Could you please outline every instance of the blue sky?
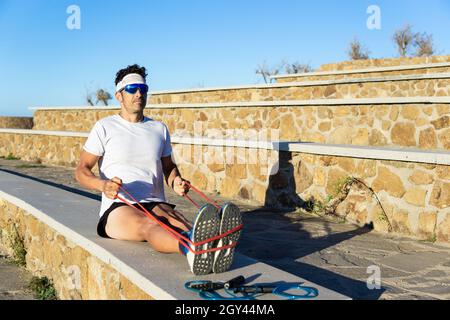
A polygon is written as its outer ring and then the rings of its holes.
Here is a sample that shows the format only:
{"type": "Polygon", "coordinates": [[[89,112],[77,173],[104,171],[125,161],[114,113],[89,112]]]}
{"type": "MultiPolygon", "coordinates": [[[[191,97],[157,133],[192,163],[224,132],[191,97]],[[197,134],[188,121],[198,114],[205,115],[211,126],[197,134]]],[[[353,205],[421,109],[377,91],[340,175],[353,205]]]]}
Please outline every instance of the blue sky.
{"type": "Polygon", "coordinates": [[[76,106],[85,105],[86,88],[92,91],[103,87],[113,93],[115,73],[121,68],[136,62],[149,68],[149,83],[152,90],[162,90],[261,83],[261,79],[255,74],[255,67],[265,61],[269,65],[276,65],[282,60],[310,63],[315,69],[322,64],[347,60],[346,47],[355,36],[367,46],[374,58],[398,56],[391,39],[394,30],[408,23],[418,32],[432,33],[439,54],[450,54],[450,0],[345,0],[340,1],[326,0],[311,1],[291,0],[166,0],[162,1],[136,0],[132,2],[111,0],[0,0],[0,116],[32,116],[29,107],[44,106],[76,106]],[[381,10],[381,30],[367,30],[367,7],[371,5],[378,5],[381,10]],[[81,12],[81,30],[69,30],[65,24],[70,15],[66,11],[71,4],[77,5],[81,12]]]}

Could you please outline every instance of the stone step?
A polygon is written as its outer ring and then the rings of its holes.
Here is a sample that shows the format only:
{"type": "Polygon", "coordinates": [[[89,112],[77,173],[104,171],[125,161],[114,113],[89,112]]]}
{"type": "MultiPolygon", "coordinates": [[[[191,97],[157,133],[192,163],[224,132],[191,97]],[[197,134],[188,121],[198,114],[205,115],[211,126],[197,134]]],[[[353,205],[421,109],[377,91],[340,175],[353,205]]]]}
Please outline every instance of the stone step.
{"type": "MultiPolygon", "coordinates": [[[[200,279],[218,281],[225,281],[240,275],[253,279],[252,283],[271,283],[278,282],[295,283],[302,282],[319,290],[318,300],[337,300],[349,298],[341,294],[241,254],[237,253],[231,270],[225,273],[197,277],[191,274],[185,257],[177,254],[161,254],[154,251],[145,243],[129,242],[100,238],[96,232],[100,202],[90,198],[0,170],[0,221],[12,221],[18,223],[27,248],[27,268],[33,272],[48,276],[53,282],[60,298],[65,299],[119,299],[123,298],[184,299],[189,300],[200,299],[197,294],[184,288],[184,282],[200,279]],[[15,215],[9,213],[15,208],[15,215]]],[[[260,299],[278,299],[272,295],[264,295],[260,299]]]]}
{"type": "Polygon", "coordinates": [[[300,78],[274,84],[203,88],[160,91],[151,92],[149,104],[186,103],[203,103],[226,102],[253,101],[292,100],[323,99],[364,98],[435,96],[449,96],[450,80],[450,62],[447,72],[412,75],[398,75],[386,76],[317,80],[309,80],[300,78]]]}
{"type": "MultiPolygon", "coordinates": [[[[450,97],[415,97],[410,98],[346,99],[330,99],[283,101],[196,104],[180,104],[150,105],[144,110],[144,114],[154,119],[165,123],[172,135],[210,136],[214,135],[229,136],[250,129],[270,140],[282,140],[336,144],[409,147],[427,150],[450,150],[449,131],[450,97]]],[[[91,107],[35,108],[34,121],[36,130],[46,130],[88,132],[99,119],[118,113],[119,107],[91,107]]]]}
{"type": "MultiPolygon", "coordinates": [[[[347,157],[365,159],[371,159],[445,165],[450,165],[450,156],[447,150],[424,150],[409,148],[403,148],[372,146],[358,146],[339,144],[328,144],[304,142],[251,140],[247,139],[222,139],[203,137],[194,137],[173,135],[170,142],[175,145],[183,145],[219,147],[230,147],[305,153],[318,155],[347,157]]],[[[73,156],[79,154],[80,149],[70,153],[71,157],[64,157],[68,154],[64,148],[80,147],[88,136],[88,132],[47,131],[19,129],[0,129],[0,136],[5,143],[0,147],[0,156],[6,157],[10,153],[24,160],[34,160],[39,159],[52,164],[51,158],[39,158],[40,151],[47,151],[55,155],[57,150],[62,151],[55,163],[66,165],[73,163],[73,156]],[[30,146],[33,146],[39,150],[33,150],[30,146]],[[62,143],[68,143],[67,145],[58,145],[62,143]],[[47,141],[53,137],[53,141],[47,141]],[[71,137],[73,141],[68,142],[71,137]]],[[[42,153],[45,157],[47,154],[42,153]]]]}
{"type": "MultiPolygon", "coordinates": [[[[350,202],[338,208],[341,215],[359,225],[373,222],[375,230],[383,232],[397,232],[404,235],[413,235],[421,240],[435,238],[439,241],[448,242],[449,237],[450,207],[449,191],[450,183],[450,156],[448,151],[427,151],[402,148],[371,147],[278,141],[252,141],[248,140],[214,139],[172,136],[173,157],[181,172],[196,186],[208,193],[218,193],[222,196],[240,200],[253,205],[264,205],[280,207],[297,207],[313,199],[324,202],[335,198],[336,187],[344,180],[354,176],[376,192],[389,217],[391,228],[380,216],[379,208],[373,197],[366,192],[353,193],[347,198],[350,202]]],[[[0,156],[14,155],[25,161],[37,161],[43,164],[60,165],[75,168],[88,133],[2,129],[0,133],[0,156]]]]}
{"type": "Polygon", "coordinates": [[[32,129],[33,127],[33,117],[16,117],[0,116],[0,128],[5,128],[26,129],[32,129]]]}
{"type": "Polygon", "coordinates": [[[348,70],[368,68],[376,68],[391,67],[408,66],[428,64],[445,63],[450,61],[450,55],[433,55],[435,56],[412,57],[383,58],[373,59],[348,60],[335,63],[329,63],[321,65],[319,69],[321,71],[327,71],[348,70]]]}
{"type": "Polygon", "coordinates": [[[271,79],[275,80],[279,83],[301,81],[327,80],[350,79],[355,79],[375,77],[395,76],[402,75],[423,75],[435,73],[448,72],[450,71],[450,55],[442,58],[442,62],[399,65],[383,66],[376,67],[370,66],[357,66],[353,63],[347,66],[344,64],[327,67],[329,66],[325,65],[319,70],[315,72],[292,74],[276,75],[271,77],[271,79]]]}

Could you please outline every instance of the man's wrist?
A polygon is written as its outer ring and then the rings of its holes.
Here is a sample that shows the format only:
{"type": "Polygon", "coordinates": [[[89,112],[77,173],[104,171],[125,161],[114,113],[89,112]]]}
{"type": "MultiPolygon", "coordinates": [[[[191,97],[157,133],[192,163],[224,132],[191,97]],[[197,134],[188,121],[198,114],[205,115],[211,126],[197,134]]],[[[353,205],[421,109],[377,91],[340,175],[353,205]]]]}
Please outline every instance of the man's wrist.
{"type": "Polygon", "coordinates": [[[173,191],[174,189],[174,184],[175,180],[177,177],[181,178],[181,176],[180,175],[176,175],[172,180],[171,185],[173,191]]]}
{"type": "Polygon", "coordinates": [[[99,180],[99,185],[97,189],[99,190],[97,191],[104,192],[105,190],[105,186],[108,180],[100,179],[99,180]]]}

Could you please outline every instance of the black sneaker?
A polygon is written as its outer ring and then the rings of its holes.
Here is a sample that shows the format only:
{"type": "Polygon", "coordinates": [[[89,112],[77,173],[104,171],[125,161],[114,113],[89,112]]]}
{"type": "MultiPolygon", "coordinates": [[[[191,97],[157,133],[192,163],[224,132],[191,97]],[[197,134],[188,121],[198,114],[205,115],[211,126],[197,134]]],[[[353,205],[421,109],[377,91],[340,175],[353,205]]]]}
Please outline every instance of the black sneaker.
{"type": "MultiPolygon", "coordinates": [[[[240,211],[238,207],[232,203],[226,203],[222,208],[221,212],[222,214],[220,223],[220,227],[219,234],[222,234],[228,231],[237,227],[242,224],[242,217],[240,211]]],[[[231,247],[231,248],[215,251],[213,269],[213,273],[221,273],[226,271],[230,268],[232,264],[235,247],[231,247]]],[[[215,247],[220,247],[227,246],[234,243],[238,242],[242,229],[239,230],[220,239],[218,241],[215,247]]]]}
{"type": "MultiPolygon", "coordinates": [[[[220,218],[217,209],[213,205],[208,203],[201,207],[195,219],[193,227],[190,233],[190,240],[194,243],[199,242],[217,236],[220,228],[220,218]]],[[[192,273],[196,275],[205,275],[211,273],[214,261],[214,252],[209,252],[197,255],[188,250],[186,256],[192,273]]],[[[214,242],[209,242],[202,245],[196,246],[193,248],[190,246],[194,251],[199,251],[213,248],[214,242]]]]}

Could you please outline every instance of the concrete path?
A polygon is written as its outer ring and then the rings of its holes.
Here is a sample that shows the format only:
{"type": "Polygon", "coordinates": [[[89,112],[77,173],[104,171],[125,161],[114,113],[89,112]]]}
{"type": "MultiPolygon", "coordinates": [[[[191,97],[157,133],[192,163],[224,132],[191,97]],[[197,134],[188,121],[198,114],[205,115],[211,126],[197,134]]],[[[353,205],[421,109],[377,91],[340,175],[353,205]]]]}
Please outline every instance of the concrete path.
{"type": "MultiPolygon", "coordinates": [[[[332,219],[326,219],[301,212],[288,212],[269,210],[237,202],[243,212],[245,227],[238,249],[240,253],[355,299],[450,299],[450,246],[418,241],[411,239],[378,234],[370,230],[336,222],[332,219]],[[373,278],[375,271],[379,270],[381,289],[368,289],[367,281],[373,278]]],[[[100,194],[81,188],[73,178],[73,169],[61,167],[33,165],[19,160],[8,160],[0,159],[0,169],[8,172],[12,172],[95,198],[100,194]]],[[[169,202],[177,204],[177,208],[191,218],[195,215],[194,207],[187,201],[166,190],[166,195],[169,202]]],[[[220,203],[230,200],[217,196],[212,196],[220,203]]],[[[0,270],[0,284],[4,276],[0,270]]]]}

